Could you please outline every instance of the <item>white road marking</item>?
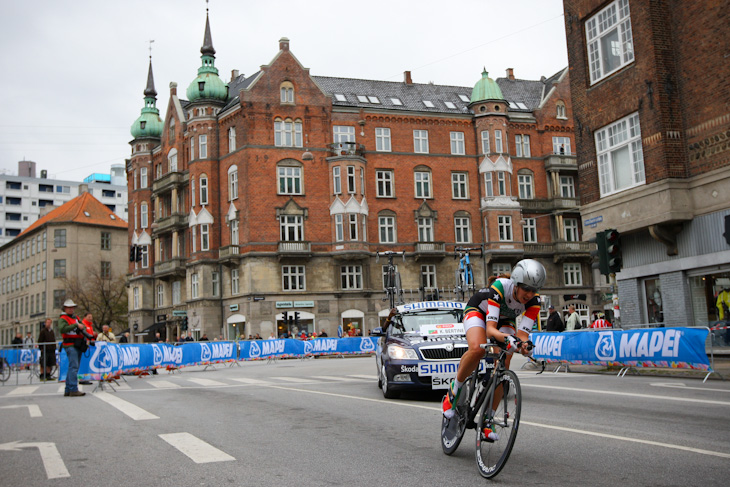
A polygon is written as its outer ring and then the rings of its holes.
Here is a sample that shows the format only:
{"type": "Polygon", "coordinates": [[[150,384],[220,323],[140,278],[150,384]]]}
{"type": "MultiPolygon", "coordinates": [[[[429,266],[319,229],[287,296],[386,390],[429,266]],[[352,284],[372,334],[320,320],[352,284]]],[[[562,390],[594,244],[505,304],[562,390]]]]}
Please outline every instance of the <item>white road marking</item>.
{"type": "Polygon", "coordinates": [[[226,461],[235,461],[235,458],[216,448],[204,441],[185,431],[180,433],[160,434],[159,437],[188,457],[196,463],[206,463],[226,461]]]}
{"type": "Polygon", "coordinates": [[[687,386],[683,383],[651,383],[650,386],[672,388],[687,389],[707,391],[721,392],[730,393],[730,389],[704,388],[706,387],[691,387],[687,386]]]}
{"type": "Polygon", "coordinates": [[[597,390],[593,389],[586,389],[547,385],[539,384],[527,383],[522,385],[525,387],[532,387],[550,389],[565,391],[610,395],[614,395],[628,397],[634,397],[648,399],[656,399],[660,400],[697,403],[730,406],[730,402],[710,400],[655,395],[623,392],[597,390]]]}
{"type": "Polygon", "coordinates": [[[202,378],[186,378],[186,380],[203,386],[222,386],[227,385],[223,383],[215,380],[202,378]]]}
{"type": "Polygon", "coordinates": [[[142,420],[159,419],[159,417],[137,406],[114,395],[104,392],[98,392],[92,395],[114,407],[134,420],[142,420]]]}
{"type": "Polygon", "coordinates": [[[27,395],[31,394],[36,391],[39,387],[40,386],[18,386],[13,390],[8,393],[7,396],[14,396],[27,395]]]}
{"type": "Polygon", "coordinates": [[[231,378],[231,380],[245,384],[250,385],[267,385],[271,383],[264,381],[258,379],[246,378],[231,378]]]}
{"type": "Polygon", "coordinates": [[[148,382],[148,384],[156,388],[160,389],[164,389],[181,388],[181,386],[177,384],[164,380],[156,380],[148,382]]]}
{"type": "Polygon", "coordinates": [[[379,378],[375,375],[348,375],[348,377],[352,377],[362,379],[375,381],[379,378]]]}
{"type": "Polygon", "coordinates": [[[30,417],[41,417],[43,416],[40,409],[38,405],[32,404],[27,404],[23,405],[12,405],[0,407],[0,409],[12,409],[23,408],[27,407],[30,415],[30,417]]]}
{"type": "Polygon", "coordinates": [[[302,378],[296,377],[280,376],[278,377],[271,377],[271,379],[275,379],[287,382],[298,383],[312,383],[313,381],[309,379],[302,378]]]}
{"type": "Polygon", "coordinates": [[[353,382],[357,380],[355,378],[351,378],[338,376],[312,376],[313,380],[314,379],[339,382],[353,382]]]}
{"type": "Polygon", "coordinates": [[[15,441],[16,442],[7,443],[0,445],[0,450],[11,451],[17,451],[23,448],[38,448],[40,454],[45,468],[48,479],[71,477],[54,443],[47,442],[22,443],[15,441]]]}

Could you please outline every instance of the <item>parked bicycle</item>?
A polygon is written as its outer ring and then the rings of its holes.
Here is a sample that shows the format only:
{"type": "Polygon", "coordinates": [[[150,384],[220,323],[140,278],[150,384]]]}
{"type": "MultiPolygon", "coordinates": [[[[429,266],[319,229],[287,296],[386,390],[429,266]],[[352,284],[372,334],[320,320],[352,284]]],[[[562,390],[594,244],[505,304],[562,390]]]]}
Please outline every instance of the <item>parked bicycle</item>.
{"type": "Polygon", "coordinates": [[[479,250],[483,259],[483,248],[481,247],[456,247],[454,250],[454,257],[459,259],[459,263],[455,273],[455,293],[460,301],[467,299],[473,295],[476,291],[476,287],[472,265],[470,261],[470,251],[479,250]]]}
{"type": "MultiPolygon", "coordinates": [[[[459,445],[467,428],[476,429],[476,461],[479,472],[484,478],[494,478],[505,466],[513,447],[517,434],[520,420],[522,396],[519,380],[514,372],[505,368],[504,364],[507,353],[503,343],[489,342],[480,346],[485,350],[487,359],[486,368],[482,372],[478,366],[464,384],[455,409],[456,414],[450,418],[442,417],[441,439],[443,452],[449,455],[453,454],[459,445]]],[[[532,349],[532,343],[528,341],[528,348],[532,349]]],[[[543,361],[542,366],[543,372],[545,365],[543,361]]]]}
{"type": "Polygon", "coordinates": [[[376,252],[376,264],[379,260],[379,256],[387,257],[388,261],[384,274],[384,288],[386,292],[386,298],[383,300],[389,300],[389,306],[392,310],[396,305],[403,303],[403,289],[401,283],[401,278],[396,266],[392,263],[395,256],[400,255],[405,263],[405,251],[398,252],[390,251],[376,252]]]}

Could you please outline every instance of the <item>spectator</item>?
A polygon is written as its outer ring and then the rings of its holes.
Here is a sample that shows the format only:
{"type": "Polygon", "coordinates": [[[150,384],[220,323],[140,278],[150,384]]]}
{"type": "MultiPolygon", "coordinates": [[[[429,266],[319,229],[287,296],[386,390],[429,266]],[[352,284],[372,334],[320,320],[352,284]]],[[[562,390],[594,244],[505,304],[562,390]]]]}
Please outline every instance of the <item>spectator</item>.
{"type": "Polygon", "coordinates": [[[116,338],[114,334],[110,329],[109,325],[105,324],[102,327],[102,332],[97,335],[96,341],[103,341],[112,343],[116,342],[116,338]]]}
{"type": "Polygon", "coordinates": [[[594,329],[601,328],[608,328],[612,327],[612,324],[606,320],[605,321],[605,317],[604,313],[599,313],[597,318],[589,327],[594,329]]]}
{"type": "Polygon", "coordinates": [[[272,331],[270,334],[269,338],[267,339],[276,339],[275,333],[272,331]]]}
{"type": "Polygon", "coordinates": [[[188,332],[184,340],[186,342],[193,342],[195,341],[192,335],[192,332],[188,332]]]}
{"type": "Polygon", "coordinates": [[[22,343],[23,344],[23,348],[28,349],[34,348],[34,341],[32,337],[32,332],[28,331],[22,343]]]}
{"type": "Polygon", "coordinates": [[[546,331],[549,332],[561,332],[565,330],[565,325],[559,314],[555,309],[553,305],[548,306],[549,315],[547,320],[546,331]]]}
{"type": "Polygon", "coordinates": [[[11,342],[12,345],[21,345],[23,344],[23,340],[22,335],[19,331],[15,336],[13,340],[11,342]]]}
{"type": "Polygon", "coordinates": [[[566,324],[565,331],[573,331],[582,328],[582,326],[580,323],[579,317],[575,309],[574,305],[569,305],[569,315],[567,319],[566,324]]]}
{"type": "Polygon", "coordinates": [[[328,335],[325,330],[321,330],[318,336],[321,337],[328,337],[328,335]]]}
{"type": "Polygon", "coordinates": [[[96,336],[96,334],[93,327],[93,318],[92,313],[87,311],[87,312],[82,320],[82,322],[86,327],[88,334],[92,336],[96,336]]]}
{"type": "Polygon", "coordinates": [[[40,362],[41,372],[40,379],[44,381],[56,379],[52,375],[53,368],[56,364],[56,341],[51,318],[46,318],[45,323],[39,335],[38,340],[40,351],[40,362]]]}
{"type": "Polygon", "coordinates": [[[262,338],[260,334],[258,333],[256,333],[254,339],[259,340],[263,339],[262,338]]]}
{"type": "Polygon", "coordinates": [[[204,333],[200,339],[200,341],[209,341],[209,338],[208,338],[206,333],[204,333]]]}
{"type": "Polygon", "coordinates": [[[130,334],[129,332],[125,332],[121,338],[119,339],[119,343],[128,343],[130,334]]]}

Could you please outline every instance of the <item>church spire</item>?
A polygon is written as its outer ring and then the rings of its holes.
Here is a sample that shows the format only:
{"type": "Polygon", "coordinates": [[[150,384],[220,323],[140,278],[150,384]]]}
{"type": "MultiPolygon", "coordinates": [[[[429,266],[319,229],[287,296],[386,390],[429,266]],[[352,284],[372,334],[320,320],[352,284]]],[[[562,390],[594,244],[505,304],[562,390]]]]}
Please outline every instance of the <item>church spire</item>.
{"type": "Polygon", "coordinates": [[[159,110],[156,106],[156,99],[157,93],[154,86],[154,82],[151,57],[151,44],[155,41],[150,41],[150,54],[147,83],[144,93],[144,100],[145,104],[141,111],[141,114],[131,127],[131,133],[135,138],[146,137],[152,137],[159,138],[162,133],[162,121],[159,115],[159,110]]]}
{"type": "Polygon", "coordinates": [[[201,48],[201,52],[205,57],[205,55],[213,57],[215,56],[215,50],[213,46],[210,25],[208,12],[208,8],[206,6],[206,24],[203,45],[201,48]]]}

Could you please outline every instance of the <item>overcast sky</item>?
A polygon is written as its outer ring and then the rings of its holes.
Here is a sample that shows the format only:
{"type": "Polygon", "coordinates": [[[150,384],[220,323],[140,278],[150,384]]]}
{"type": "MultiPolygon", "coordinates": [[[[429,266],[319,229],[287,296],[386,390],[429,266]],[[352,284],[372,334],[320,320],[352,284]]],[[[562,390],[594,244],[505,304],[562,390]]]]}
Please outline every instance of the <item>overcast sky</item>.
{"type": "MultiPolygon", "coordinates": [[[[25,159],[37,162],[37,170],[46,169],[52,178],[80,180],[94,172],[109,173],[109,167],[130,157],[130,127],[141,112],[149,58],[149,40],[153,39],[152,61],[160,111],[164,119],[171,81],[177,82],[181,96],[197,74],[204,31],[206,3],[200,0],[1,0],[0,5],[0,60],[3,67],[0,83],[0,173],[17,174],[17,161],[25,159]]],[[[568,65],[562,0],[373,0],[354,2],[339,0],[210,0],[210,20],[217,67],[224,82],[229,82],[233,68],[249,76],[274,59],[280,37],[290,38],[290,49],[312,75],[402,81],[404,71],[411,70],[414,82],[473,87],[485,66],[492,78],[504,77],[506,68],[514,68],[516,78],[533,79],[551,75],[568,65]]]]}

